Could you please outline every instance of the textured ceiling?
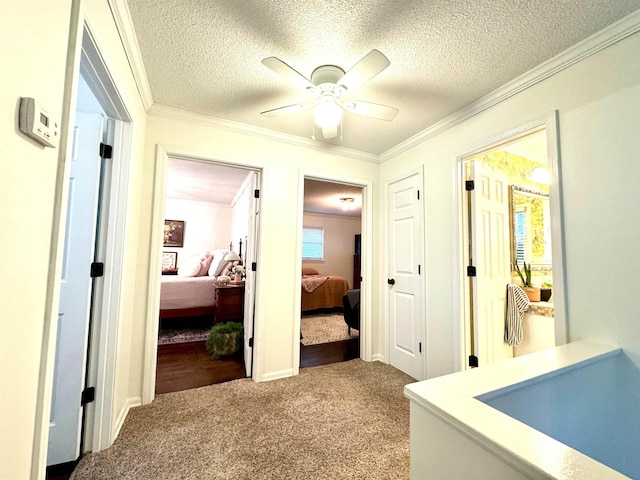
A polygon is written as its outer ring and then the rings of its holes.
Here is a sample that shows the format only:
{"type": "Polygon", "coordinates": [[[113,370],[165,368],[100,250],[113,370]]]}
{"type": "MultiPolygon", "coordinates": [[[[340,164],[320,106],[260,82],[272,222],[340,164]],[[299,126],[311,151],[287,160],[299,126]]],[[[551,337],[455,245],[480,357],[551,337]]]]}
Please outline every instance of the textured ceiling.
{"type": "MultiPolygon", "coordinates": [[[[231,206],[237,193],[249,174],[248,170],[211,163],[179,158],[169,158],[166,192],[166,198],[192,201],[205,202],[231,206]]],[[[362,205],[362,188],[353,186],[330,182],[310,179],[305,179],[304,188],[304,212],[343,215],[360,217],[362,205]],[[354,199],[354,203],[348,203],[344,207],[339,198],[350,197],[354,199]]]]}
{"type": "Polygon", "coordinates": [[[285,105],[314,100],[309,93],[283,79],[260,63],[265,57],[276,56],[308,78],[316,66],[333,63],[347,70],[372,49],[378,49],[389,58],[391,66],[346,98],[396,106],[401,112],[390,123],[345,112],[342,139],[318,140],[373,154],[379,155],[619,19],[640,8],[640,0],[325,0],[313,2],[298,0],[175,0],[166,2],[155,0],[127,0],[154,102],[306,138],[312,136],[311,110],[277,118],[264,118],[259,112],[285,105]]]}

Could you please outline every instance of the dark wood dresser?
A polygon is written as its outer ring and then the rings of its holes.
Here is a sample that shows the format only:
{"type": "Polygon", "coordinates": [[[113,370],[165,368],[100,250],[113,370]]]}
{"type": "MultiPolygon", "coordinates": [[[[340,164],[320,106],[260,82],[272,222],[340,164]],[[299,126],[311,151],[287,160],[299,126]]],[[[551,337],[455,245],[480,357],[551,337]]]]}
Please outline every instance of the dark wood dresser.
{"type": "Polygon", "coordinates": [[[237,321],[242,323],[244,318],[244,283],[237,285],[215,285],[214,324],[230,321],[237,321]]]}

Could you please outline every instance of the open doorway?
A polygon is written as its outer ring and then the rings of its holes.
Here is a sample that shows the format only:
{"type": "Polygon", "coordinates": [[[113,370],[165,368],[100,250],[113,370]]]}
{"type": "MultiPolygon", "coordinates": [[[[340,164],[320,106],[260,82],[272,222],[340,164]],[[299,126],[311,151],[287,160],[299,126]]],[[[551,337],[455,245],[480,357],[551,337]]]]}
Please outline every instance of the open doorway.
{"type": "Polygon", "coordinates": [[[462,333],[465,367],[481,366],[555,346],[561,339],[556,338],[557,322],[564,321],[560,304],[560,319],[556,318],[556,292],[563,292],[562,248],[554,248],[562,244],[562,230],[558,200],[557,163],[554,155],[549,155],[547,128],[540,126],[461,157],[461,216],[463,272],[463,312],[462,333]],[[515,302],[507,303],[508,292],[521,287],[522,307],[515,308],[515,302]],[[510,315],[515,313],[516,323],[508,321],[510,315]]]}
{"type": "Polygon", "coordinates": [[[302,272],[301,313],[300,366],[305,367],[338,362],[360,357],[360,285],[361,279],[362,187],[315,179],[304,178],[304,202],[302,244],[302,272]]]}
{"type": "Polygon", "coordinates": [[[257,172],[243,168],[185,158],[169,157],[168,162],[166,192],[164,203],[165,231],[162,248],[162,276],[159,303],[158,336],[158,352],[156,370],[156,394],[178,391],[231,380],[251,375],[252,357],[250,349],[239,337],[237,350],[213,359],[206,342],[213,326],[239,324],[252,337],[254,279],[249,273],[251,263],[255,261],[256,207],[257,172]]]}

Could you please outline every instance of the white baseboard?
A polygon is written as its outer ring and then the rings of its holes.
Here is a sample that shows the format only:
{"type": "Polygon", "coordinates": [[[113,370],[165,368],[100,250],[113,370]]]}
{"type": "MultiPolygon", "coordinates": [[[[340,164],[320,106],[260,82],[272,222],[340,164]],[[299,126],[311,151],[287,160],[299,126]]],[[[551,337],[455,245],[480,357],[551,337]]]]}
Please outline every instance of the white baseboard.
{"type": "Polygon", "coordinates": [[[141,397],[135,397],[127,399],[116,420],[114,427],[111,443],[112,444],[118,436],[121,429],[128,414],[130,409],[141,405],[142,401],[141,397]]]}
{"type": "Polygon", "coordinates": [[[385,358],[384,355],[380,354],[374,354],[372,357],[372,361],[379,361],[386,364],[388,363],[385,358]]]}
{"type": "Polygon", "coordinates": [[[287,369],[279,371],[273,372],[262,375],[258,381],[270,381],[279,379],[284,378],[292,377],[294,374],[293,369],[287,369]]]}

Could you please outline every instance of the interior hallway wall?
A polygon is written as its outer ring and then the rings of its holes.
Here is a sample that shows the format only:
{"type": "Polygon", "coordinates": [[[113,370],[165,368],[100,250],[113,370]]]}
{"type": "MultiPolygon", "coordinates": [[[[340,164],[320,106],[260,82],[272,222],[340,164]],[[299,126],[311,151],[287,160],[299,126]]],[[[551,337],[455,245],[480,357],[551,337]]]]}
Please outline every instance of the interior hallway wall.
{"type": "Polygon", "coordinates": [[[635,184],[640,171],[640,66],[637,53],[640,49],[640,34],[636,33],[498,104],[390,159],[381,166],[381,183],[419,166],[425,167],[426,290],[427,326],[426,350],[428,378],[452,372],[459,368],[458,344],[459,324],[456,309],[459,302],[459,274],[454,270],[459,252],[457,243],[458,215],[453,187],[457,179],[456,157],[481,145],[488,139],[558,110],[559,116],[562,182],[565,221],[568,327],[569,342],[590,337],[619,343],[637,354],[640,350],[640,331],[637,327],[640,307],[635,300],[637,247],[640,243],[640,225],[631,219],[640,208],[640,191],[635,184]]]}
{"type": "MultiPolygon", "coordinates": [[[[12,335],[0,338],[0,391],[0,421],[6,434],[0,437],[0,478],[30,479],[35,444],[46,444],[46,428],[49,420],[47,403],[50,399],[57,318],[57,293],[50,304],[47,299],[48,273],[58,267],[50,253],[52,238],[64,222],[54,217],[54,203],[64,195],[64,190],[57,190],[57,177],[64,169],[64,158],[60,158],[61,149],[45,148],[29,140],[18,131],[18,103],[21,96],[35,97],[60,120],[63,109],[67,54],[71,21],[71,2],[30,1],[8,0],[3,3],[0,19],[0,41],[6,48],[0,49],[0,58],[6,67],[2,78],[3,94],[0,98],[2,136],[0,142],[0,162],[3,172],[0,176],[0,220],[5,233],[0,236],[0,247],[6,254],[2,262],[3,278],[11,278],[0,290],[3,324],[11,326],[12,335]],[[48,349],[44,411],[37,404],[43,339],[48,349]],[[36,423],[42,427],[42,436],[36,436],[36,423]],[[51,311],[51,318],[44,320],[47,310],[51,311]],[[51,325],[52,335],[44,328],[51,325]]],[[[134,123],[132,156],[140,156],[146,116],[107,1],[82,1],[82,9],[91,26],[92,32],[114,81],[134,123]]],[[[135,286],[140,247],[137,224],[139,199],[132,193],[126,214],[127,250],[124,268],[123,295],[119,318],[121,335],[116,360],[118,372],[115,389],[113,426],[132,402],[129,396],[129,343],[131,326],[137,313],[146,311],[146,302],[138,297],[135,286]]],[[[135,163],[131,170],[129,189],[133,193],[141,188],[140,170],[135,163]]],[[[43,473],[45,455],[33,471],[43,473]]]]}
{"type": "MultiPolygon", "coordinates": [[[[262,381],[293,375],[300,364],[294,360],[299,353],[294,351],[295,338],[294,325],[300,320],[296,313],[298,293],[295,285],[300,276],[296,253],[300,239],[298,228],[298,216],[301,210],[302,175],[311,174],[315,177],[361,179],[363,183],[377,181],[378,164],[318,149],[312,149],[219,128],[195,114],[171,109],[171,118],[152,114],[148,116],[144,168],[146,177],[152,178],[157,144],[171,146],[173,152],[176,148],[185,156],[213,159],[262,170],[260,248],[258,256],[256,312],[258,320],[256,335],[256,354],[258,358],[257,378],[262,381]]],[[[142,353],[145,333],[143,324],[137,324],[132,336],[134,350],[142,353]]],[[[143,356],[139,354],[132,377],[141,378],[143,371],[143,356]]],[[[149,224],[152,213],[149,208],[143,223],[149,224]]],[[[146,204],[151,205],[152,192],[146,192],[146,204]]],[[[140,391],[141,384],[132,384],[132,392],[140,391]]],[[[378,294],[373,280],[374,297],[378,294]]],[[[377,345],[376,333],[372,334],[377,345]]]]}

